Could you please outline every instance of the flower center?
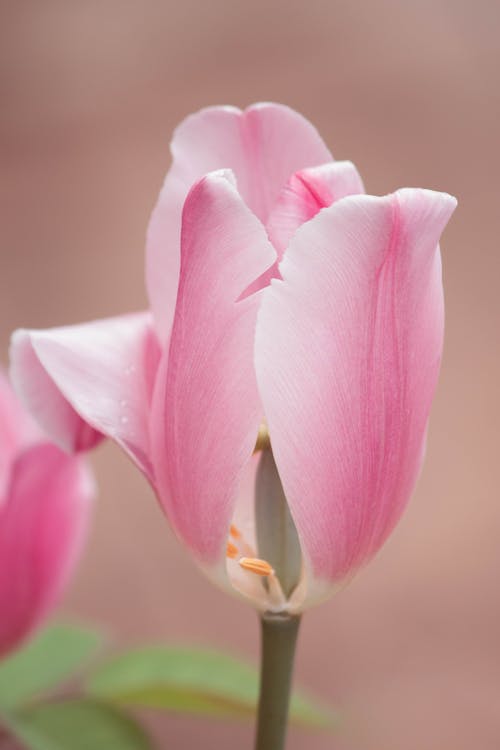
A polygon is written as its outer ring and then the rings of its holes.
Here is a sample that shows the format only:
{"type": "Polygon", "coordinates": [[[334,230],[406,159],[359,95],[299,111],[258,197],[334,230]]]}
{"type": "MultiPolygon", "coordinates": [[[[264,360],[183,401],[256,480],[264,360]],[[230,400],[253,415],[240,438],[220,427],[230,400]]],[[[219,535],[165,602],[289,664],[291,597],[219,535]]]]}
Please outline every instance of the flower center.
{"type": "Polygon", "coordinates": [[[261,456],[253,458],[258,461],[254,484],[253,515],[250,530],[254,543],[250,543],[237,525],[233,523],[230,527],[226,552],[228,560],[236,562],[242,574],[233,579],[233,584],[245,593],[246,586],[244,581],[248,580],[249,588],[248,595],[252,596],[249,590],[260,592],[258,599],[265,598],[271,608],[286,609],[286,603],[298,585],[302,577],[302,557],[299,539],[286,499],[274,458],[267,424],[264,420],[260,425],[254,452],[261,456]],[[251,579],[244,579],[247,574],[251,579]]]}

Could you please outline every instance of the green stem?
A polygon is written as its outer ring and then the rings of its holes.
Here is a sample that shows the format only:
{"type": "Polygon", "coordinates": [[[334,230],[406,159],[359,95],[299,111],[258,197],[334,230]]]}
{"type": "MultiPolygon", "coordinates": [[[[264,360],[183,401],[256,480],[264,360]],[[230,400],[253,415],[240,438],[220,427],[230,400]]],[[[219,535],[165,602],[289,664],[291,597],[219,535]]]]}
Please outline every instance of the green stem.
{"type": "Polygon", "coordinates": [[[295,649],[300,621],[300,616],[278,615],[267,613],[261,617],[261,631],[262,643],[260,689],[255,750],[284,750],[285,744],[295,649]]]}

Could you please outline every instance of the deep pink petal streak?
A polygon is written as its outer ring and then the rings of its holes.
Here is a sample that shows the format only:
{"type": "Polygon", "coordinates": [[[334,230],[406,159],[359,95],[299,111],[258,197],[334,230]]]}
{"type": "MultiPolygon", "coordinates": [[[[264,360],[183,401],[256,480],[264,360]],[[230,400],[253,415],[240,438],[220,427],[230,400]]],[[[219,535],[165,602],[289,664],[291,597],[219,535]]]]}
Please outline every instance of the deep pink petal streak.
{"type": "Polygon", "coordinates": [[[201,180],[190,193],[184,208],[182,234],[182,259],[179,291],[170,347],[161,366],[152,412],[155,473],[160,499],[174,529],[200,560],[210,563],[217,561],[224,549],[242,470],[252,454],[262,413],[258,395],[253,363],[253,347],[256,315],[259,301],[258,295],[238,301],[242,291],[274,261],[275,255],[262,225],[246,206],[226,173],[215,173],[201,180]]]}
{"type": "Polygon", "coordinates": [[[402,512],[412,490],[421,462],[425,431],[439,369],[443,335],[443,302],[438,239],[457,202],[450,196],[430,191],[407,189],[383,198],[360,196],[346,198],[323,211],[298,231],[279,268],[284,281],[277,280],[265,291],[257,328],[256,361],[259,384],[278,468],[307,557],[317,575],[333,581],[348,576],[380,547],[402,512]]]}
{"type": "Polygon", "coordinates": [[[328,162],[320,166],[302,170],[292,175],[282,189],[267,221],[268,234],[281,259],[285,250],[296,231],[301,225],[315,216],[321,209],[329,206],[338,200],[349,195],[365,193],[362,180],[356,168],[351,162],[346,161],[328,162]]]}
{"type": "Polygon", "coordinates": [[[315,216],[321,209],[329,206],[338,200],[349,195],[364,193],[364,187],[360,176],[352,162],[338,161],[299,171],[291,176],[281,191],[271,211],[266,226],[269,238],[277,252],[277,259],[275,264],[250,286],[246,293],[250,294],[268,285],[272,278],[281,278],[278,266],[289,243],[297,230],[301,225],[315,216]]]}

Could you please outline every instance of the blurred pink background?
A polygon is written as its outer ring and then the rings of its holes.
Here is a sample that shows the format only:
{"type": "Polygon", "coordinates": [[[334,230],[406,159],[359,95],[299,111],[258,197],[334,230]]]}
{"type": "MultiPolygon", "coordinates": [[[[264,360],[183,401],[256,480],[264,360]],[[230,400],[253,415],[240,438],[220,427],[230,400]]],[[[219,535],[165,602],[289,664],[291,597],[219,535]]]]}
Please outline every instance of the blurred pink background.
{"type": "MultiPolygon", "coordinates": [[[[178,120],[206,104],[227,103],[243,106],[257,100],[280,100],[300,110],[315,123],[337,157],[354,160],[370,192],[378,194],[406,185],[448,190],[458,196],[460,206],[443,240],[447,319],[445,359],[432,419],[425,470],[403,521],[378,557],[342,594],[305,616],[298,655],[298,680],[344,712],[344,724],[338,736],[292,731],[289,750],[497,750],[500,746],[500,657],[499,346],[500,211],[499,207],[500,5],[483,0],[421,0],[417,2],[264,1],[76,0],[1,2],[0,76],[1,228],[0,356],[6,363],[9,332],[17,326],[43,327],[144,308],[143,251],[146,224],[169,161],[169,138],[178,120]]],[[[223,646],[253,657],[258,652],[257,619],[249,608],[225,596],[205,581],[173,538],[144,480],[114,446],[106,445],[93,456],[101,494],[89,549],[61,609],[65,614],[99,622],[129,644],[146,638],[223,646]]],[[[252,726],[162,716],[152,723],[162,747],[218,749],[251,746],[252,726]]]]}

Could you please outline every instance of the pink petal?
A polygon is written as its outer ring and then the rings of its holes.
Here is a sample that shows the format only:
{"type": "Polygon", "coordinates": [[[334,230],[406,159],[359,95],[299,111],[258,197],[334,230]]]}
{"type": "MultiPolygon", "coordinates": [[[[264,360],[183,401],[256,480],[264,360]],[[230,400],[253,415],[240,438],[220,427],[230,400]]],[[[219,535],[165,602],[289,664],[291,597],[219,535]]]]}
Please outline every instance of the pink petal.
{"type": "Polygon", "coordinates": [[[265,103],[254,105],[243,111],[233,107],[210,107],[190,116],[176,129],[171,147],[173,162],[164,184],[148,230],[146,275],[151,304],[163,341],[168,335],[173,317],[179,275],[181,214],[184,201],[192,185],[208,172],[224,168],[230,168],[235,174],[240,194],[261,220],[266,221],[283,185],[293,172],[330,161],[331,156],[316,130],[304,117],[283,105],[265,103]]]}
{"type": "Polygon", "coordinates": [[[161,502],[176,532],[202,561],[210,563],[218,560],[223,550],[242,472],[252,453],[262,413],[253,368],[253,340],[259,296],[254,296],[238,302],[239,296],[249,283],[274,261],[275,255],[262,225],[247,207],[230,181],[228,174],[219,172],[202,179],[191,191],[184,208],[182,234],[182,261],[178,298],[169,354],[165,356],[159,372],[153,406],[153,449],[157,487],[161,502]]]}
{"type": "Polygon", "coordinates": [[[322,208],[327,207],[344,197],[365,192],[361,178],[356,168],[350,161],[330,163],[297,172],[291,176],[281,192],[271,212],[266,227],[270,239],[277,252],[278,257],[274,266],[270,269],[246,291],[252,293],[267,286],[273,278],[280,278],[278,266],[289,243],[296,231],[301,225],[315,216],[322,208]]]}
{"type": "Polygon", "coordinates": [[[439,368],[443,334],[443,303],[438,239],[457,202],[451,196],[430,191],[407,189],[383,198],[364,196],[349,197],[327,208],[298,231],[279,268],[285,281],[276,281],[265,291],[257,328],[256,355],[258,381],[278,467],[305,553],[316,575],[334,582],[348,576],[379,548],[400,516],[416,480],[422,457],[424,435],[439,368]]]}
{"type": "Polygon", "coordinates": [[[87,424],[64,396],[49,372],[42,363],[35,349],[35,344],[37,337],[47,332],[20,329],[13,334],[10,353],[11,369],[10,367],[11,378],[17,393],[26,407],[35,417],[41,427],[66,451],[73,452],[90,449],[100,442],[103,436],[87,424]]]}
{"type": "Polygon", "coordinates": [[[1,506],[6,486],[9,480],[11,462],[16,454],[22,447],[26,447],[31,443],[40,439],[42,433],[28,414],[21,406],[7,378],[0,368],[0,506],[1,506]]]}
{"type": "Polygon", "coordinates": [[[149,406],[160,353],[149,313],[140,313],[74,326],[38,331],[19,331],[14,335],[11,354],[13,382],[28,407],[51,436],[66,450],[86,449],[95,444],[103,434],[115,440],[128,452],[144,472],[150,475],[149,456],[149,406]]]}
{"type": "Polygon", "coordinates": [[[68,456],[53,445],[41,443],[25,450],[13,464],[9,488],[5,502],[0,509],[0,655],[15,647],[32,630],[55,603],[62,592],[80,551],[86,530],[91,501],[94,491],[90,476],[80,458],[68,456]]]}
{"type": "Polygon", "coordinates": [[[365,192],[362,180],[354,164],[348,161],[339,161],[326,163],[320,166],[302,170],[292,175],[282,190],[278,199],[274,206],[267,223],[268,234],[277,252],[280,261],[285,250],[296,231],[301,225],[312,218],[323,208],[331,205],[338,200],[349,195],[361,194],[365,192]]]}

